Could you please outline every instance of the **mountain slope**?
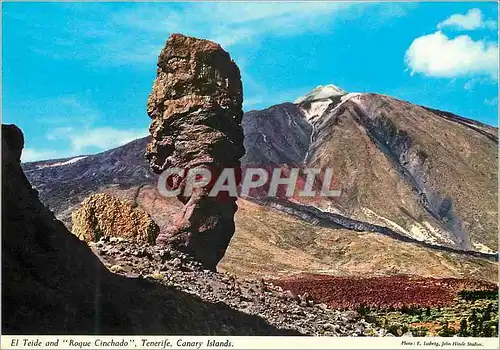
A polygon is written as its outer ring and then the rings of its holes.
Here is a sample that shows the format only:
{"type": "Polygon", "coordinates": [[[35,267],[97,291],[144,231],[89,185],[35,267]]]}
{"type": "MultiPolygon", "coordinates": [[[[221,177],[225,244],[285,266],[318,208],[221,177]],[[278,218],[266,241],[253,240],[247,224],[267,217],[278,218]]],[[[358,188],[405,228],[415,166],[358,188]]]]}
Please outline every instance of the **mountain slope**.
{"type": "MultiPolygon", "coordinates": [[[[448,251],[434,249],[393,238],[376,232],[358,231],[334,227],[292,215],[270,205],[264,205],[239,198],[237,203],[239,208],[235,216],[236,230],[224,257],[219,265],[219,269],[243,277],[254,278],[266,276],[286,276],[302,272],[331,274],[340,276],[345,275],[376,275],[409,274],[427,277],[451,277],[460,278],[469,276],[497,282],[497,263],[486,259],[466,254],[459,254],[448,251]]],[[[104,191],[121,199],[130,201],[150,213],[154,221],[163,229],[173,223],[173,216],[183,205],[175,198],[163,198],[152,185],[142,185],[126,189],[109,188],[104,191]]]]}
{"type": "Polygon", "coordinates": [[[148,164],[144,157],[148,136],[131,142],[123,146],[97,154],[63,159],[33,162],[23,164],[23,169],[32,186],[39,192],[41,201],[50,209],[68,226],[70,222],[71,212],[89,195],[103,190],[109,187],[128,188],[140,184],[155,184],[155,176],[150,169],[148,164]]]}
{"type": "Polygon", "coordinates": [[[334,204],[338,210],[351,217],[389,227],[404,234],[432,243],[451,246],[467,250],[496,250],[497,242],[496,228],[497,218],[497,143],[495,139],[495,129],[469,121],[465,125],[462,118],[445,117],[428,109],[389,97],[375,94],[349,94],[343,96],[340,101],[331,103],[321,117],[313,122],[314,128],[307,164],[311,167],[333,167],[338,181],[342,187],[342,195],[334,204]]]}
{"type": "MultiPolygon", "coordinates": [[[[374,94],[347,94],[338,87],[318,88],[295,103],[285,103],[260,111],[247,112],[243,119],[246,153],[242,160],[243,165],[286,165],[290,166],[331,167],[343,193],[339,198],[317,201],[295,198],[290,202],[294,210],[273,201],[253,203],[239,200],[240,210],[236,217],[237,230],[220,268],[251,276],[255,270],[272,275],[278,273],[288,274],[301,270],[312,272],[323,270],[338,274],[365,273],[393,274],[400,273],[457,277],[475,274],[491,280],[497,280],[497,264],[472,255],[495,257],[473,253],[496,251],[497,193],[497,141],[495,128],[448,113],[418,106],[386,96],[374,94]],[[288,230],[284,225],[273,226],[275,222],[289,221],[293,222],[288,230]],[[298,257],[297,264],[288,262],[291,255],[298,257]],[[255,215],[264,216],[267,220],[256,220],[255,215]],[[472,254],[462,254],[460,250],[472,250],[472,254]],[[285,246],[278,242],[296,242],[285,246]],[[359,222],[356,229],[349,222],[359,222]],[[322,225],[318,220],[326,220],[327,225],[322,225]],[[311,211],[316,211],[311,221],[311,211]]],[[[41,200],[70,228],[70,214],[86,196],[96,192],[108,192],[118,197],[132,200],[149,212],[160,227],[166,227],[180,207],[176,199],[161,197],[155,189],[156,180],[143,157],[147,138],[143,138],[113,150],[86,157],[23,164],[28,179],[40,193],[41,200]]]]}
{"type": "Polygon", "coordinates": [[[246,151],[244,156],[241,160],[243,165],[261,165],[284,164],[295,166],[302,164],[308,150],[312,127],[303,117],[301,110],[296,104],[288,103],[277,105],[261,111],[251,111],[246,113],[243,119],[243,127],[245,134],[244,144],[246,151]]]}
{"type": "Polygon", "coordinates": [[[236,218],[236,233],[219,268],[237,275],[251,277],[268,276],[279,277],[303,272],[345,276],[349,275],[368,276],[378,276],[400,274],[407,274],[428,277],[454,277],[458,278],[471,277],[493,281],[498,281],[498,264],[481,258],[430,249],[394,239],[387,236],[365,231],[358,232],[346,229],[331,228],[309,223],[274,209],[248,201],[238,200],[239,209],[236,218]]]}

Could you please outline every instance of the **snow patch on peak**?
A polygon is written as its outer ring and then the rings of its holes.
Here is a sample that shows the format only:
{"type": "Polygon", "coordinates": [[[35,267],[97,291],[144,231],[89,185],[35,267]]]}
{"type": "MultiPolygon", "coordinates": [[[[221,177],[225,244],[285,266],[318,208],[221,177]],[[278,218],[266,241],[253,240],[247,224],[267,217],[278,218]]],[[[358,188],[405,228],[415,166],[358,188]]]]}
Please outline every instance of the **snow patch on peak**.
{"type": "Polygon", "coordinates": [[[361,93],[347,93],[341,97],[341,102],[345,102],[346,100],[353,99],[357,101],[360,101],[363,94],[361,93]]]}
{"type": "Polygon", "coordinates": [[[326,101],[315,101],[311,102],[309,109],[307,109],[301,108],[301,109],[305,116],[307,121],[310,123],[313,123],[323,115],[326,110],[330,105],[332,103],[331,99],[326,101]]]}
{"type": "Polygon", "coordinates": [[[63,162],[59,162],[50,164],[46,164],[39,166],[38,165],[38,169],[41,169],[49,167],[65,166],[66,165],[73,164],[81,160],[86,158],[86,156],[79,156],[81,157],[76,157],[63,162]]]}
{"type": "Polygon", "coordinates": [[[331,84],[324,86],[318,86],[309,93],[308,94],[297,99],[294,103],[299,104],[297,103],[308,102],[336,97],[345,95],[347,92],[337,86],[331,84]]]}

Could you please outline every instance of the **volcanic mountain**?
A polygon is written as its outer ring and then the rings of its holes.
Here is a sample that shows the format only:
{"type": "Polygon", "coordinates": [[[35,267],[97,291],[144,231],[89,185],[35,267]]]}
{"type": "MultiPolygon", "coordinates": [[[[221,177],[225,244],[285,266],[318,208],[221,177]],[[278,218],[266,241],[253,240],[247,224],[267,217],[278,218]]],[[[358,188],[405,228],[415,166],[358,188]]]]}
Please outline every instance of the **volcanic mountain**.
{"type": "MultiPolygon", "coordinates": [[[[341,190],[341,197],[313,201],[294,197],[288,200],[267,198],[239,199],[235,234],[219,268],[241,275],[285,275],[303,271],[338,275],[361,274],[386,275],[400,273],[439,277],[473,276],[497,281],[496,259],[498,206],[497,191],[497,128],[446,112],[420,106],[388,96],[369,93],[348,93],[333,85],[319,87],[293,103],[283,103],[263,110],[246,112],[243,119],[246,153],[241,160],[244,165],[332,168],[341,190]]],[[[156,189],[156,177],[150,170],[144,156],[147,137],[103,153],[73,158],[27,163],[23,165],[26,176],[39,193],[42,201],[71,229],[71,213],[86,196],[99,192],[107,192],[121,198],[128,198],[148,212],[161,228],[171,223],[168,213],[179,211],[181,205],[176,199],[161,197],[156,189]]]]}

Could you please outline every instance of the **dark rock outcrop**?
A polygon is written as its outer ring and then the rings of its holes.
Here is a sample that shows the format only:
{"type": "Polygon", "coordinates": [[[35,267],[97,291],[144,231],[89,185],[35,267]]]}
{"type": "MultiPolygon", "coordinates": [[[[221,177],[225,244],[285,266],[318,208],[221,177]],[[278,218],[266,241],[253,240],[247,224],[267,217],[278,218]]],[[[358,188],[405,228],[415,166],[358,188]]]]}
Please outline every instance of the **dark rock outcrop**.
{"type": "Polygon", "coordinates": [[[57,332],[78,332],[82,330],[78,324],[88,322],[86,330],[91,332],[94,319],[98,314],[94,304],[102,291],[99,287],[99,281],[106,272],[95,256],[88,250],[85,244],[69,233],[62,223],[56,220],[51,213],[39,202],[37,192],[32,189],[20,166],[20,157],[24,143],[22,132],[14,125],[2,125],[2,262],[2,279],[3,331],[32,333],[36,331],[52,333],[57,332]],[[35,327],[35,321],[40,324],[35,327]]]}
{"type": "Polygon", "coordinates": [[[246,152],[241,161],[243,165],[256,165],[263,166],[285,164],[291,166],[299,166],[303,164],[308,150],[312,131],[312,127],[306,120],[301,110],[297,105],[290,103],[284,103],[279,105],[273,106],[261,111],[250,111],[246,113],[243,118],[243,126],[245,134],[245,138],[244,143],[246,152]]]}
{"type": "Polygon", "coordinates": [[[228,335],[267,335],[292,334],[272,327],[260,318],[236,311],[223,303],[212,304],[186,293],[140,278],[128,278],[110,273],[84,242],[71,233],[39,201],[37,191],[32,189],[20,166],[20,158],[24,141],[20,129],[13,125],[2,125],[2,328],[2,334],[182,334],[205,335],[211,334],[228,335]]]}
{"type": "MultiPolygon", "coordinates": [[[[152,120],[150,128],[152,139],[147,147],[146,156],[154,172],[160,173],[169,168],[178,168],[188,170],[197,167],[207,167],[214,177],[227,167],[235,169],[238,183],[241,171],[239,159],[244,155],[242,121],[242,87],[239,70],[228,54],[217,44],[209,41],[173,34],[167,42],[159,57],[157,75],[147,106],[147,111],[152,120]]],[[[237,210],[236,199],[227,193],[221,193],[216,197],[208,197],[212,184],[194,190],[191,195],[185,195],[186,176],[172,177],[171,189],[182,189],[178,197],[185,205],[179,216],[178,224],[159,234],[157,243],[171,246],[189,253],[208,268],[214,270],[217,264],[223,256],[235,229],[234,224],[234,214],[237,210]]]]}

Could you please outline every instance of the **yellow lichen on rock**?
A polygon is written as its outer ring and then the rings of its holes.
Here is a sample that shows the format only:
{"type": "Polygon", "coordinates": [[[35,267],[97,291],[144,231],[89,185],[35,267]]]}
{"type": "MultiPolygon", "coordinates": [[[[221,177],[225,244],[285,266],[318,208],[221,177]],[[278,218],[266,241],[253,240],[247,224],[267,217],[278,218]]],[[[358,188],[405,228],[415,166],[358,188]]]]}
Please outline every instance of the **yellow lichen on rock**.
{"type": "Polygon", "coordinates": [[[158,226],[151,218],[148,213],[137,207],[134,208],[131,203],[120,200],[108,194],[103,193],[99,193],[90,196],[83,201],[80,208],[76,210],[72,213],[72,232],[81,239],[87,241],[97,241],[103,236],[110,236],[121,237],[137,241],[149,242],[153,245],[159,232],[158,226]]]}
{"type": "Polygon", "coordinates": [[[113,273],[118,273],[123,271],[125,269],[122,266],[118,265],[114,265],[110,267],[110,271],[115,272],[113,273]]]}

